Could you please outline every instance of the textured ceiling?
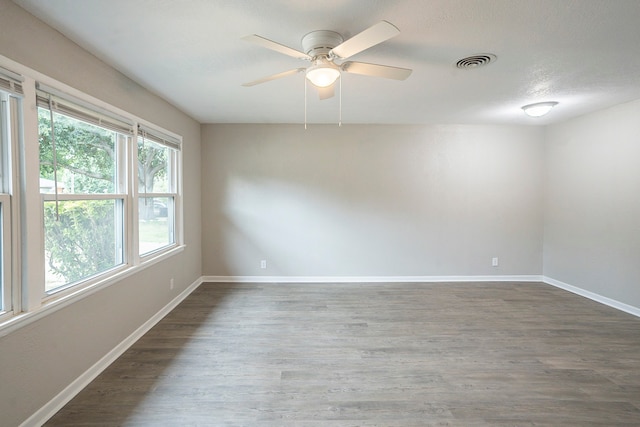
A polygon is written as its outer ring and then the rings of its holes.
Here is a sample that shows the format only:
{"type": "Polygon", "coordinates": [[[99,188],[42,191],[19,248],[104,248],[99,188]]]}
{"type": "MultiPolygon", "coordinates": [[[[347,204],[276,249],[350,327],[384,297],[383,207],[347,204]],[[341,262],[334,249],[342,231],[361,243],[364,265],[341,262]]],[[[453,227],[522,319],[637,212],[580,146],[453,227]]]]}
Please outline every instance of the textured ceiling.
{"type": "MultiPolygon", "coordinates": [[[[302,123],[304,119],[304,75],[298,74],[252,87],[241,87],[242,83],[308,64],[242,40],[243,36],[255,33],[300,50],[301,37],[312,30],[325,29],[339,32],[345,39],[384,19],[399,27],[401,35],[354,56],[353,60],[411,68],[414,72],[405,82],[348,74],[342,76],[342,114],[344,123],[446,124],[550,124],[640,97],[640,0],[327,0],[317,1],[287,0],[13,0],[92,53],[203,123],[302,123]],[[486,67],[460,71],[454,65],[460,58],[479,53],[493,53],[499,59],[486,67]],[[524,104],[552,100],[561,103],[547,116],[536,119],[526,117],[519,108],[524,104]]],[[[340,96],[320,102],[310,89],[308,100],[309,123],[337,123],[340,96]]]]}

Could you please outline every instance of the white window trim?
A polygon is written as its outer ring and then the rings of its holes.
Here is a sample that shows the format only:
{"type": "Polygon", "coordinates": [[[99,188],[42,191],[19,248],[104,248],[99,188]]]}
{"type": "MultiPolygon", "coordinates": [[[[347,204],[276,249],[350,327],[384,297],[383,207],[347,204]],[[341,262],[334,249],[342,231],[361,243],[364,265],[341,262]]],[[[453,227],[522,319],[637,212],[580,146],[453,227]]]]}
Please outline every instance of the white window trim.
{"type": "Polygon", "coordinates": [[[138,139],[142,136],[141,132],[148,132],[156,137],[149,141],[158,144],[163,145],[174,151],[173,161],[170,166],[175,169],[174,177],[175,182],[171,183],[171,187],[174,188],[175,193],[139,193],[138,167],[132,167],[132,178],[131,182],[134,206],[132,211],[136,216],[132,226],[134,230],[133,236],[137,237],[131,246],[135,251],[132,255],[136,263],[142,263],[146,261],[173,249],[184,245],[183,225],[182,220],[183,215],[182,192],[182,137],[178,135],[156,127],[148,122],[139,121],[134,137],[136,142],[131,144],[132,152],[130,157],[133,165],[137,165],[138,157],[138,139]],[[150,197],[170,197],[174,198],[174,243],[143,254],[139,254],[139,222],[137,216],[139,209],[138,203],[141,198],[148,198],[150,197]],[[155,138],[161,138],[157,135],[163,135],[171,143],[163,144],[159,143],[155,138]]]}
{"type": "Polygon", "coordinates": [[[44,303],[36,310],[16,314],[0,325],[0,338],[13,332],[55,312],[87,297],[124,279],[178,254],[185,250],[186,245],[182,245],[173,248],[169,251],[158,255],[134,267],[128,268],[123,268],[116,273],[110,276],[82,288],[69,288],[55,297],[50,297],[42,299],[44,303]]]}
{"type": "MultiPolygon", "coordinates": [[[[106,195],[106,198],[122,197],[125,205],[125,263],[88,280],[50,295],[45,294],[43,198],[39,188],[39,167],[38,120],[36,104],[36,81],[61,91],[92,106],[131,120],[136,130],[139,125],[172,137],[182,145],[182,137],[145,120],[93,97],[0,55],[0,67],[5,67],[14,71],[24,78],[22,85],[25,94],[21,104],[22,123],[20,135],[23,143],[20,150],[13,149],[13,176],[16,193],[12,197],[11,209],[12,219],[12,280],[18,284],[13,287],[14,315],[0,317],[0,337],[126,278],[185,250],[184,235],[182,193],[182,151],[176,151],[176,166],[177,194],[173,194],[176,203],[174,232],[176,243],[142,258],[138,255],[137,218],[137,167],[132,167],[131,162],[136,161],[131,151],[126,153],[127,168],[129,172],[124,183],[124,194],[106,195]]],[[[129,144],[130,150],[137,152],[137,132],[134,131],[129,144]]]]}
{"type": "Polygon", "coordinates": [[[11,272],[12,266],[12,243],[11,235],[12,231],[11,210],[11,196],[6,193],[0,193],[0,210],[1,226],[2,252],[2,262],[4,267],[2,270],[2,285],[0,290],[4,304],[9,306],[6,309],[0,305],[0,322],[14,314],[13,295],[13,285],[11,272]]]}
{"type": "Polygon", "coordinates": [[[12,136],[10,118],[10,95],[3,90],[0,94],[0,167],[3,173],[0,177],[0,241],[2,258],[1,260],[2,264],[0,282],[0,321],[14,314],[13,293],[13,285],[11,272],[12,266],[12,250],[11,237],[12,229],[11,178],[13,170],[12,157],[12,136]]]}
{"type": "Polygon", "coordinates": [[[20,167],[19,159],[22,136],[22,119],[21,115],[22,107],[22,83],[24,79],[19,75],[9,77],[19,82],[20,92],[8,92],[3,90],[0,94],[3,107],[1,112],[4,125],[1,130],[3,170],[1,195],[3,220],[2,221],[3,257],[2,284],[0,292],[3,292],[3,305],[0,309],[0,323],[9,318],[21,310],[20,298],[21,292],[19,285],[19,257],[20,241],[17,237],[19,233],[19,207],[20,199],[16,177],[20,167]]]}
{"type": "MultiPolygon", "coordinates": [[[[123,262],[89,277],[81,279],[81,280],[60,286],[49,291],[46,290],[46,282],[44,291],[43,302],[57,298],[60,295],[66,294],[70,290],[85,286],[89,286],[94,283],[98,282],[126,268],[130,268],[134,263],[127,262],[126,249],[126,244],[127,236],[123,234],[122,238],[123,252],[122,254],[123,262]]],[[[41,208],[45,201],[51,202],[56,200],[60,202],[78,200],[78,201],[93,200],[111,200],[116,201],[120,200],[122,204],[123,216],[126,216],[128,207],[126,194],[67,194],[57,195],[48,193],[46,194],[41,194],[41,208]]],[[[123,227],[123,233],[126,234],[126,229],[123,227]]]]}
{"type": "MultiPolygon", "coordinates": [[[[174,226],[173,225],[174,242],[164,246],[143,254],[139,254],[139,246],[138,247],[138,258],[142,263],[146,259],[156,256],[158,254],[171,249],[179,245],[177,239],[176,227],[177,227],[176,215],[175,211],[177,211],[177,204],[176,200],[178,196],[176,193],[145,193],[136,198],[138,201],[142,198],[170,198],[174,199],[174,212],[173,216],[174,226]]],[[[136,227],[139,227],[139,222],[138,220],[136,227]]],[[[137,241],[138,246],[139,244],[139,237],[137,241]]]]}

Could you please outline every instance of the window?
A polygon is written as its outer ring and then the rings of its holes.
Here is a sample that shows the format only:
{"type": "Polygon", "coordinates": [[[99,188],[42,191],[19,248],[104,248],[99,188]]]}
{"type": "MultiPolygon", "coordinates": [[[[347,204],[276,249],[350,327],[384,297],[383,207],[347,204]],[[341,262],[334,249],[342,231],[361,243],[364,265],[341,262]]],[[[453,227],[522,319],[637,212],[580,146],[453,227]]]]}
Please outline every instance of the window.
{"type": "Polygon", "coordinates": [[[134,116],[41,75],[36,80],[29,75],[32,71],[13,63],[26,74],[20,75],[2,68],[6,61],[0,56],[0,335],[39,317],[30,315],[58,308],[182,250],[181,199],[181,138],[148,123],[143,124],[134,116]]]}
{"type": "Polygon", "coordinates": [[[5,314],[12,310],[11,298],[12,294],[11,290],[11,261],[10,228],[11,223],[10,216],[10,196],[5,193],[0,193],[0,318],[5,314]]]}
{"type": "Polygon", "coordinates": [[[19,307],[14,306],[14,287],[12,271],[13,267],[12,263],[15,256],[12,241],[12,227],[14,183],[14,154],[19,140],[21,119],[20,114],[22,93],[21,76],[4,69],[0,68],[0,319],[8,316],[19,307]]]}
{"type": "Polygon", "coordinates": [[[45,292],[52,293],[110,270],[125,263],[125,217],[127,164],[126,159],[126,149],[132,135],[131,126],[112,117],[106,117],[85,107],[43,91],[38,91],[38,114],[40,161],[40,191],[43,202],[45,277],[45,292]]]}
{"type": "Polygon", "coordinates": [[[179,145],[178,141],[167,135],[140,126],[139,130],[137,155],[138,167],[138,217],[139,255],[144,256],[166,247],[176,244],[175,233],[175,227],[177,188],[177,161],[179,145]]]}
{"type": "Polygon", "coordinates": [[[11,234],[11,198],[9,189],[11,172],[9,155],[10,139],[10,124],[9,106],[10,100],[9,95],[5,92],[0,92],[0,315],[8,312],[12,309],[11,302],[11,242],[10,238],[11,234]]]}

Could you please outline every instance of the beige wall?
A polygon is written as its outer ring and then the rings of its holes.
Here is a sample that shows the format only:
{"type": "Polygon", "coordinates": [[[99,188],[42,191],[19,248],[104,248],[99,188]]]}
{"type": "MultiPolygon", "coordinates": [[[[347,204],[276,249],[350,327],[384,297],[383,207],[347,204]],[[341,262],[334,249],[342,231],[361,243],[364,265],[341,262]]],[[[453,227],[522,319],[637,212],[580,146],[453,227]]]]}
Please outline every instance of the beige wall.
{"type": "Polygon", "coordinates": [[[184,140],[185,252],[133,276],[0,339],[0,412],[3,424],[16,425],[35,412],[201,275],[341,276],[443,276],[544,275],[639,307],[640,211],[639,124],[640,102],[631,103],[548,128],[493,126],[418,126],[312,125],[305,131],[301,125],[201,125],[105,64],[7,0],[0,0],[0,54],[183,136],[184,140]],[[166,285],[167,277],[175,277],[176,288],[171,292],[166,285]],[[493,256],[500,258],[500,267],[490,267],[493,256]],[[266,270],[259,268],[262,258],[269,262],[266,270]]]}
{"type": "Polygon", "coordinates": [[[544,267],[545,276],[635,307],[640,306],[640,100],[588,115],[548,128],[546,147],[544,267]]]}
{"type": "Polygon", "coordinates": [[[187,246],[184,252],[156,265],[16,331],[0,339],[0,424],[9,426],[18,425],[57,394],[192,283],[201,276],[200,203],[200,127],[197,122],[97,59],[8,0],[0,0],[0,55],[15,61],[158,125],[183,136],[185,240],[187,246]],[[175,277],[175,290],[169,290],[168,277],[175,277]]]}
{"type": "Polygon", "coordinates": [[[424,126],[312,125],[305,131],[302,125],[203,125],[202,167],[203,171],[203,275],[335,276],[433,276],[540,275],[542,271],[542,213],[543,129],[534,127],[483,126],[424,126]],[[500,267],[491,267],[491,258],[499,257],[500,267]],[[268,269],[260,269],[261,259],[266,259],[268,269]]]}

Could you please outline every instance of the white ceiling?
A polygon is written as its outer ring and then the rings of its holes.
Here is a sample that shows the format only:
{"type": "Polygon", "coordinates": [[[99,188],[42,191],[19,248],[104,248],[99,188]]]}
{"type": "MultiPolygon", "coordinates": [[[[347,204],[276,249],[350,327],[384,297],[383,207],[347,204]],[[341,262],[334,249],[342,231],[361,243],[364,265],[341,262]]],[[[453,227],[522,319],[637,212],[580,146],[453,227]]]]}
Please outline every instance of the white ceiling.
{"type": "MultiPolygon", "coordinates": [[[[254,33],[300,50],[301,37],[312,30],[325,29],[340,32],[345,39],[384,19],[399,27],[401,35],[350,58],[356,61],[377,63],[413,69],[413,73],[405,82],[344,73],[342,80],[343,123],[446,124],[550,124],[640,97],[640,0],[625,0],[223,0],[13,0],[92,53],[203,123],[302,123],[304,119],[304,76],[299,74],[253,87],[242,87],[241,83],[309,64],[244,41],[240,38],[254,33]],[[499,59],[486,67],[460,71],[454,65],[460,58],[479,53],[493,53],[499,59]],[[553,100],[560,103],[547,117],[528,119],[519,108],[528,103],[553,100]]],[[[332,123],[338,120],[339,96],[321,102],[310,89],[308,104],[309,123],[332,123]]]]}

